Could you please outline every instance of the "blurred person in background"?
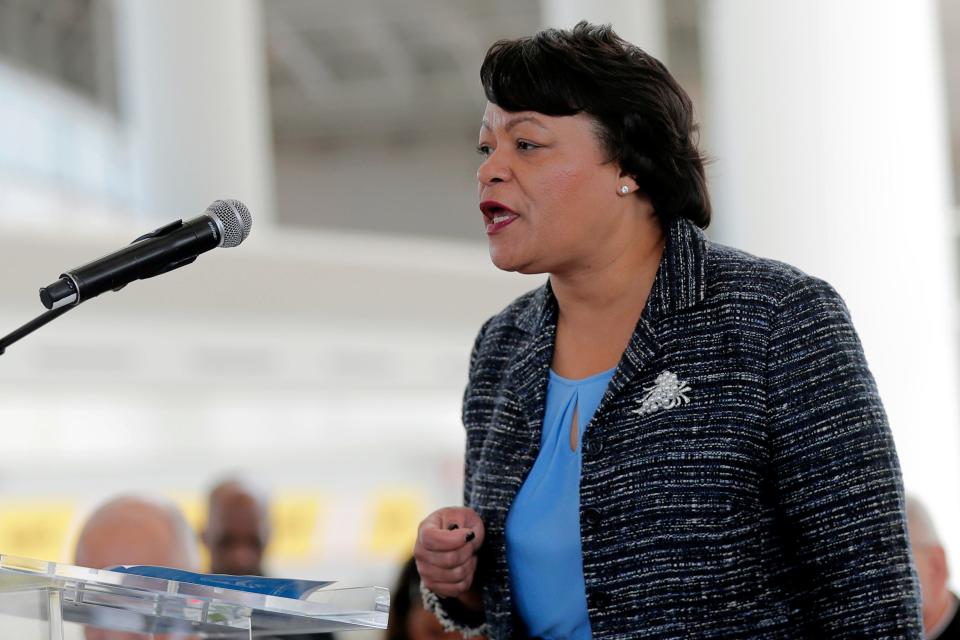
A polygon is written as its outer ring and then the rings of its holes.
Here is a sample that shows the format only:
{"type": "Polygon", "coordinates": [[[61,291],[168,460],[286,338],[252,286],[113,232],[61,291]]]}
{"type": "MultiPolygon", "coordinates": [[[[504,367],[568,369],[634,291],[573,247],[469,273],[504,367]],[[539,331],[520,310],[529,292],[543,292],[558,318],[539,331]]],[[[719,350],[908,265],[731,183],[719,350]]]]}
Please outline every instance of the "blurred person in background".
{"type": "Polygon", "coordinates": [[[199,571],[199,557],[196,536],[180,511],[174,504],[152,497],[125,496],[112,499],[95,510],[85,523],[78,538],[75,551],[75,563],[81,566],[100,569],[118,565],[152,565],[170,567],[191,571],[199,571]]]}
{"type": "Polygon", "coordinates": [[[420,577],[416,567],[415,558],[411,557],[403,566],[396,584],[391,592],[391,602],[386,640],[460,640],[464,637],[458,632],[445,630],[435,615],[424,608],[420,588],[420,577]]]}
{"type": "Polygon", "coordinates": [[[548,638],[714,638],[787,639],[920,638],[922,628],[908,541],[898,459],[880,399],[844,302],[831,286],[790,266],[710,242],[702,231],[710,222],[711,208],[691,101],[662,64],[604,26],[581,23],[571,30],[548,29],[530,37],[494,43],[481,66],[481,79],[488,102],[480,129],[479,200],[492,260],[502,270],[549,275],[548,283],[517,300],[482,326],[473,349],[463,408],[466,442],[464,506],[440,509],[420,523],[415,552],[426,604],[448,629],[500,639],[526,635],[548,638]]]}
{"type": "Polygon", "coordinates": [[[266,493],[245,480],[229,479],[218,483],[209,493],[207,523],[201,537],[210,554],[211,572],[217,574],[263,576],[263,559],[270,535],[269,505],[266,493]]]}
{"type": "Polygon", "coordinates": [[[907,496],[907,517],[912,550],[920,583],[924,631],[926,640],[960,640],[960,618],[957,614],[958,597],[948,589],[949,572],[946,553],[930,515],[924,504],[915,497],[907,496]]]}
{"type": "MultiPolygon", "coordinates": [[[[191,571],[199,571],[199,556],[196,535],[178,508],[172,503],[154,497],[124,496],[108,501],[93,512],[82,528],[75,549],[75,565],[103,569],[119,565],[149,565],[169,567],[191,571]]],[[[155,637],[170,640],[194,639],[193,635],[178,633],[153,635],[122,631],[110,631],[93,627],[84,629],[86,640],[136,640],[155,637]]]]}
{"type": "MultiPolygon", "coordinates": [[[[238,478],[230,478],[217,483],[209,493],[207,521],[202,538],[210,553],[211,572],[217,574],[263,576],[264,555],[268,546],[271,533],[269,498],[266,492],[249,481],[238,478]]],[[[334,636],[329,633],[312,633],[295,636],[304,640],[331,640],[334,636]]]]}

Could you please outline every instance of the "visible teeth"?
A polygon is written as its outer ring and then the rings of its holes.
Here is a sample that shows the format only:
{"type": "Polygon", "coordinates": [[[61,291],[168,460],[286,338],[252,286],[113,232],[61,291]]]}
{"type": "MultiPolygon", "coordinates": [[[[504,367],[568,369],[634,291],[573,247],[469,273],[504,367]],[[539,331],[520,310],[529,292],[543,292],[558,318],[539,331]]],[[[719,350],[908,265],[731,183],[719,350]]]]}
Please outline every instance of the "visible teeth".
{"type": "Polygon", "coordinates": [[[504,215],[496,216],[493,217],[493,223],[496,224],[507,220],[511,218],[512,216],[508,214],[504,215]]]}

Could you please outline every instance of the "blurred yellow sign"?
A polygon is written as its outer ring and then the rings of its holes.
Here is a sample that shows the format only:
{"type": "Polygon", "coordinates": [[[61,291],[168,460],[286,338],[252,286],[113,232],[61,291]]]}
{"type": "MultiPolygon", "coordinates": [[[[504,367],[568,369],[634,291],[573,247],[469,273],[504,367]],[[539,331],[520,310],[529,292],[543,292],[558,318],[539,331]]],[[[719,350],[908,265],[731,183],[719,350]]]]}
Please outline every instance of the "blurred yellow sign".
{"type": "Polygon", "coordinates": [[[64,555],[73,555],[65,547],[74,515],[74,504],[64,501],[39,501],[28,503],[18,502],[14,503],[0,504],[0,553],[46,560],[67,560],[64,555]]]}
{"type": "Polygon", "coordinates": [[[319,541],[315,532],[324,530],[320,519],[325,517],[326,508],[322,508],[320,499],[314,494],[279,494],[271,507],[272,534],[268,553],[269,557],[282,561],[307,559],[313,553],[318,553],[319,541]]]}
{"type": "Polygon", "coordinates": [[[425,500],[420,492],[411,490],[407,491],[389,491],[373,496],[372,513],[372,522],[366,550],[375,555],[397,558],[411,553],[416,537],[417,526],[425,515],[425,500]]]}

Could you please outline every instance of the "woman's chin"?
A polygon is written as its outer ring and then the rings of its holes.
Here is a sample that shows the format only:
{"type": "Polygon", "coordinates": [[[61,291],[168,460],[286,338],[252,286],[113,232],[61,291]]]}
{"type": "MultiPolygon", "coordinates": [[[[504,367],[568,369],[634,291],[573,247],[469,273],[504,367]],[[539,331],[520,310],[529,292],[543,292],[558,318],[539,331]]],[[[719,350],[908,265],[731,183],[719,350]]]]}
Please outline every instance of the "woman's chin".
{"type": "Polygon", "coordinates": [[[512,271],[511,267],[512,263],[507,253],[497,248],[494,243],[490,243],[489,250],[489,254],[491,261],[498,269],[506,271],[512,271]]]}
{"type": "Polygon", "coordinates": [[[500,270],[508,272],[514,272],[528,275],[535,274],[545,273],[548,271],[540,267],[529,260],[523,260],[518,256],[512,255],[508,255],[503,252],[497,252],[491,247],[490,255],[492,263],[500,270]]]}
{"type": "Polygon", "coordinates": [[[523,261],[519,260],[519,256],[515,255],[513,252],[505,251],[503,247],[497,247],[495,243],[491,243],[489,250],[489,254],[492,262],[498,269],[510,272],[521,271],[523,265],[523,261]]]}

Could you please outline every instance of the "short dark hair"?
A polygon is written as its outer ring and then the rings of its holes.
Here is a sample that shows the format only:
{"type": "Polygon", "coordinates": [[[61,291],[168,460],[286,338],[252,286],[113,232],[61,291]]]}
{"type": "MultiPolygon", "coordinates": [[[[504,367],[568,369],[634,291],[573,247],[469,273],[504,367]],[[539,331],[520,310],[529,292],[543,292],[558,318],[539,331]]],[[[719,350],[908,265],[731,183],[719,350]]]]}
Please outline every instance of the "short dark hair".
{"type": "Polygon", "coordinates": [[[698,129],[691,100],[661,62],[617,35],[609,25],[595,25],[582,21],[570,30],[547,29],[527,37],[495,42],[488,51],[481,67],[481,80],[487,99],[507,111],[534,111],[553,116],[573,115],[584,111],[598,122],[598,137],[610,158],[637,182],[641,190],[651,201],[659,218],[665,223],[677,215],[705,228],[710,223],[711,207],[704,169],[705,159],[698,149],[698,129]]]}

